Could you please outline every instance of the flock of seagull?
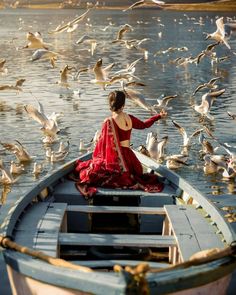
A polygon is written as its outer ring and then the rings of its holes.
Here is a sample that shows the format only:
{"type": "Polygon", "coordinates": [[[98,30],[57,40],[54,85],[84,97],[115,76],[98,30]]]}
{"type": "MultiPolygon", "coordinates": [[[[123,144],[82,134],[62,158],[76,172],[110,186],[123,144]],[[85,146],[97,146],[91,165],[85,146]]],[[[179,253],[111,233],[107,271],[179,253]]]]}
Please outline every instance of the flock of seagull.
{"type": "MultiPolygon", "coordinates": [[[[75,92],[71,87],[71,81],[80,81],[80,75],[87,75],[92,76],[91,83],[94,83],[102,91],[116,84],[126,92],[127,99],[151,114],[157,113],[162,109],[168,110],[170,104],[176,101],[178,94],[168,95],[161,95],[153,106],[148,102],[143,94],[137,87],[145,87],[146,83],[142,82],[136,74],[136,68],[148,59],[149,52],[144,44],[149,42],[151,38],[135,39],[129,39],[127,35],[135,29],[129,24],[123,24],[117,32],[115,38],[111,41],[109,46],[120,46],[129,50],[133,50],[140,53],[141,57],[132,61],[123,68],[118,70],[114,70],[118,63],[103,64],[102,56],[91,66],[80,68],[65,63],[58,73],[59,79],[56,83],[62,90],[75,92]]],[[[147,133],[146,145],[140,145],[139,150],[143,153],[157,161],[165,164],[169,169],[176,169],[189,165],[190,151],[194,138],[198,137],[201,148],[200,155],[204,161],[203,170],[205,174],[220,173],[225,178],[233,180],[236,176],[236,147],[231,146],[215,137],[206,125],[202,125],[189,135],[185,129],[176,120],[172,120],[173,128],[177,129],[183,139],[180,154],[166,155],[166,148],[168,141],[168,136],[159,139],[155,132],[147,133]],[[217,148],[213,148],[213,142],[217,144],[217,148]]],[[[42,142],[45,147],[45,158],[52,163],[62,161],[66,158],[70,150],[70,141],[60,141],[58,150],[53,149],[53,145],[59,141],[61,113],[54,112],[49,115],[45,111],[41,102],[31,93],[36,103],[24,105],[25,114],[39,125],[42,133],[42,142]]],[[[204,58],[208,58],[212,64],[221,63],[235,55],[229,42],[236,30],[236,25],[233,21],[225,23],[224,18],[220,17],[216,21],[216,32],[206,34],[206,40],[210,39],[214,41],[196,56],[180,57],[171,62],[177,67],[194,64],[198,67],[204,58]],[[216,51],[217,46],[225,47],[230,56],[217,56],[216,51]]],[[[35,160],[18,139],[13,143],[0,141],[2,147],[0,154],[11,153],[16,157],[7,166],[0,158],[0,169],[2,174],[0,180],[1,184],[11,184],[17,182],[20,174],[25,172],[25,163],[35,160]]],[[[227,89],[221,89],[217,83],[223,78],[219,76],[210,79],[206,82],[197,86],[192,94],[192,98],[199,92],[204,92],[200,104],[193,104],[192,108],[200,115],[200,122],[213,121],[214,117],[210,112],[216,98],[224,94],[227,89]]],[[[26,36],[27,44],[22,47],[15,46],[15,40],[12,41],[17,50],[32,50],[31,62],[38,62],[48,60],[52,69],[57,68],[57,61],[61,58],[61,53],[51,50],[52,45],[44,41],[41,32],[28,32],[26,36]]],[[[92,9],[87,9],[84,13],[68,22],[61,23],[47,34],[54,35],[65,33],[71,34],[80,27],[82,22],[87,20],[92,9]]],[[[88,35],[83,35],[75,42],[75,46],[82,46],[87,49],[89,55],[94,56],[99,42],[95,38],[88,35]]],[[[18,79],[14,84],[0,84],[0,91],[13,91],[17,93],[25,91],[23,85],[26,79],[18,79]]],[[[99,136],[98,130],[90,142],[86,142],[81,138],[78,151],[84,152],[93,149],[99,136]]],[[[161,1],[146,1],[142,0],[135,3],[124,11],[131,10],[139,6],[155,4],[161,7],[166,4],[161,1]]],[[[188,47],[172,47],[155,53],[155,58],[174,51],[188,51],[188,47]]],[[[1,57],[0,62],[0,73],[1,77],[8,75],[7,60],[1,57]]],[[[43,171],[43,164],[35,161],[32,173],[37,176],[43,171]]],[[[236,114],[228,113],[229,117],[236,121],[236,114]]],[[[111,24],[102,30],[106,31],[111,24]]]]}

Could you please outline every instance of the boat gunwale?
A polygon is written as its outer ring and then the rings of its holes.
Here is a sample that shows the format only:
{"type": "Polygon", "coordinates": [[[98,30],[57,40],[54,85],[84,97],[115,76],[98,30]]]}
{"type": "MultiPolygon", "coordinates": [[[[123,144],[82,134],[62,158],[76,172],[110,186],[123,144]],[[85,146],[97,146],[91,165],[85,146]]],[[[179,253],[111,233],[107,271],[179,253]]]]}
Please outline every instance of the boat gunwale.
{"type": "MultiPolygon", "coordinates": [[[[31,258],[23,254],[17,253],[11,250],[7,250],[4,254],[6,262],[16,271],[26,276],[47,284],[53,284],[54,281],[57,286],[87,292],[91,292],[95,294],[126,294],[128,282],[124,275],[120,275],[117,273],[110,274],[96,271],[87,273],[78,270],[74,270],[51,265],[45,262],[31,258]]],[[[236,266],[236,257],[224,257],[222,258],[199,265],[192,266],[187,268],[174,269],[168,269],[155,273],[149,273],[146,277],[150,290],[150,294],[163,294],[185,290],[205,285],[216,281],[232,273],[236,266]]]]}

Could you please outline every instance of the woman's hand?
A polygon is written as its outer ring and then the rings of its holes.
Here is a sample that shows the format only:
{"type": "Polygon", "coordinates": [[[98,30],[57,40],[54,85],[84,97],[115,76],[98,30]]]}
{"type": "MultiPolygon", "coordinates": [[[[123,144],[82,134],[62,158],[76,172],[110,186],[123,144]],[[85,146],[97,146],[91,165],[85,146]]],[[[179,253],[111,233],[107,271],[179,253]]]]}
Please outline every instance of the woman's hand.
{"type": "Polygon", "coordinates": [[[162,119],[167,117],[168,113],[163,109],[160,111],[160,115],[162,119]]]}

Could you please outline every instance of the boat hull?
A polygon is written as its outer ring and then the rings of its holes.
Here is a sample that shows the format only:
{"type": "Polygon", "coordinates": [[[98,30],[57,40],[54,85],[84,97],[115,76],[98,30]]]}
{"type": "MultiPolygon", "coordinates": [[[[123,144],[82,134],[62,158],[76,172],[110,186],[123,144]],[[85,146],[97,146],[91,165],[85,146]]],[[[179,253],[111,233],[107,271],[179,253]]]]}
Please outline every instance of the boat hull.
{"type": "MultiPolygon", "coordinates": [[[[63,295],[85,295],[92,294],[83,291],[77,290],[68,289],[57,286],[44,283],[23,275],[19,273],[14,270],[8,265],[7,269],[13,295],[20,295],[24,294],[31,295],[52,294],[63,295]]],[[[176,292],[170,293],[168,294],[179,295],[195,295],[193,294],[202,295],[215,295],[217,290],[217,295],[222,295],[227,294],[227,290],[231,279],[231,273],[213,282],[200,286],[176,292]]],[[[158,293],[159,294],[166,294],[164,293],[158,293]]]]}

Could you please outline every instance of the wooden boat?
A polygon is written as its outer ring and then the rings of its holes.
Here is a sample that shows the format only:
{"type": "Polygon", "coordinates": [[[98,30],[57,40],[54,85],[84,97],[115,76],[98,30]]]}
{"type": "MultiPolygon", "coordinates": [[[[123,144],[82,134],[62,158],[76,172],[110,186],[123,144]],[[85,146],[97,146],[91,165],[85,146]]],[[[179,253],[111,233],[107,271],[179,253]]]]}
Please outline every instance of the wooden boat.
{"type": "MultiPolygon", "coordinates": [[[[232,273],[236,267],[236,258],[233,254],[234,247],[227,247],[235,240],[235,233],[216,207],[196,189],[175,173],[136,151],[137,156],[147,170],[154,170],[165,184],[164,190],[158,194],[135,190],[110,189],[98,188],[98,194],[91,200],[86,200],[77,190],[73,181],[69,180],[67,176],[73,169],[74,161],[69,162],[42,180],[26,194],[19,199],[6,218],[1,234],[12,239],[15,243],[44,253],[43,260],[31,256],[14,251],[8,248],[3,251],[13,294],[115,294],[226,294],[232,273]],[[195,253],[216,247],[219,251],[209,256],[189,260],[195,253]],[[74,265],[53,265],[44,261],[45,257],[54,263],[48,256],[69,261],[74,265]]],[[[80,157],[81,161],[91,158],[91,152],[80,157]]],[[[23,253],[27,252],[24,247],[23,253]]]]}

